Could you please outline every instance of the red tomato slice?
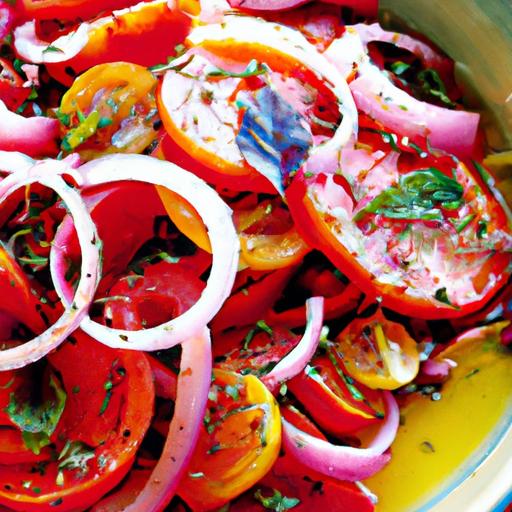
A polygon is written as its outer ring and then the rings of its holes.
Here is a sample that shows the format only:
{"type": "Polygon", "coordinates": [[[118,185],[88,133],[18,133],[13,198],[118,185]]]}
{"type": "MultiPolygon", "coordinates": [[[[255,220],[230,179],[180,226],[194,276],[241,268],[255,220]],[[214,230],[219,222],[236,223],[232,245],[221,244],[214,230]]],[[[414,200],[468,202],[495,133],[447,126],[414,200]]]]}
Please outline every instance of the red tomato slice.
{"type": "Polygon", "coordinates": [[[97,14],[115,9],[120,9],[136,2],[128,0],[29,0],[20,0],[21,7],[24,11],[25,16],[30,19],[45,20],[55,19],[64,20],[73,20],[77,18],[85,20],[97,14]]]}
{"type": "Polygon", "coordinates": [[[76,332],[73,337],[47,358],[51,366],[60,373],[67,396],[64,410],[52,438],[55,444],[55,453],[51,460],[41,462],[0,466],[0,503],[22,512],[59,510],[66,511],[84,510],[119,483],[132,465],[136,452],[150,423],[153,412],[154,390],[150,367],[143,353],[114,350],[96,342],[81,332],[76,332]]]}
{"type": "Polygon", "coordinates": [[[293,394],[304,406],[313,419],[324,429],[331,434],[340,437],[379,422],[384,413],[382,392],[373,390],[355,382],[346,372],[333,355],[318,355],[313,358],[305,371],[287,383],[288,388],[293,394]]]}
{"type": "Polygon", "coordinates": [[[401,166],[402,155],[395,150],[384,154],[361,148],[342,152],[341,166],[344,175],[318,174],[310,178],[299,172],[287,192],[290,210],[301,234],[310,245],[320,250],[362,290],[374,297],[382,297],[383,305],[403,313],[422,318],[459,317],[481,308],[507,280],[510,274],[512,237],[505,213],[486,185],[461,164],[455,169],[453,162],[449,173],[445,168],[446,160],[435,159],[422,161],[423,151],[412,161],[410,152],[401,166]]]}
{"type": "MultiPolygon", "coordinates": [[[[30,87],[23,87],[24,81],[14,69],[10,62],[6,59],[0,58],[0,99],[5,103],[9,110],[14,111],[27,99],[31,92],[30,87]]],[[[0,10],[0,19],[2,16],[0,10]]]]}

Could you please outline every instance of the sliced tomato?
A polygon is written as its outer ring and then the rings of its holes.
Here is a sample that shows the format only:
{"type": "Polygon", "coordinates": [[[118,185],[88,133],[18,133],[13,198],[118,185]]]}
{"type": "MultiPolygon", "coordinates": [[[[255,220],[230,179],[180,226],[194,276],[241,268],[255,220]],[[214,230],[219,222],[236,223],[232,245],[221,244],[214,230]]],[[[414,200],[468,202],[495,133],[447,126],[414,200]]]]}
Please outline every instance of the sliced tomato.
{"type": "Polygon", "coordinates": [[[13,257],[4,246],[0,243],[0,289],[2,300],[0,300],[0,310],[10,315],[19,322],[23,323],[36,333],[42,332],[46,326],[44,321],[39,311],[43,308],[37,293],[27,276],[13,257]]]}
{"type": "Polygon", "coordinates": [[[55,452],[51,460],[34,463],[17,464],[0,467],[0,503],[22,512],[55,510],[57,506],[64,511],[83,510],[94,503],[103,495],[118,484],[132,465],[136,452],[149,425],[153,412],[154,390],[151,369],[143,353],[113,350],[95,341],[79,331],[48,358],[50,366],[60,374],[66,394],[65,407],[52,439],[55,444],[55,452]]]}
{"type": "Polygon", "coordinates": [[[369,318],[358,318],[354,320],[339,334],[331,348],[330,353],[332,361],[344,368],[348,374],[359,382],[373,389],[395,389],[412,381],[418,373],[419,367],[419,351],[416,343],[401,324],[387,320],[380,310],[369,318]]]}
{"type": "Polygon", "coordinates": [[[278,456],[281,438],[281,427],[279,409],[274,398],[261,381],[251,375],[243,376],[215,369],[207,407],[207,412],[199,440],[186,473],[180,483],[177,493],[191,508],[199,510],[209,510],[223,505],[249,488],[270,470],[278,456]]]}
{"type": "Polygon", "coordinates": [[[16,111],[28,97],[32,90],[28,87],[23,87],[24,82],[20,75],[15,70],[10,62],[6,59],[0,58],[0,100],[2,100],[11,111],[16,111]]]}
{"type": "Polygon", "coordinates": [[[253,324],[264,317],[270,308],[280,296],[287,282],[293,273],[293,266],[268,273],[259,271],[245,270],[239,273],[235,282],[231,296],[226,300],[223,306],[212,322],[212,332],[217,333],[232,327],[240,327],[253,324]]]}
{"type": "Polygon", "coordinates": [[[154,96],[157,80],[144,66],[123,62],[112,62],[95,66],[79,76],[62,98],[59,110],[59,117],[61,121],[63,140],[61,146],[64,152],[77,151],[83,159],[87,160],[110,153],[140,153],[154,140],[157,134],[153,126],[157,119],[156,102],[154,96]]]}
{"type": "Polygon", "coordinates": [[[118,11],[113,15],[98,19],[91,23],[88,32],[88,42],[78,55],[67,61],[48,65],[48,69],[51,75],[62,83],[69,86],[76,76],[95,65],[110,62],[122,61],[147,66],[155,65],[167,61],[167,56],[174,54],[174,47],[185,39],[191,24],[191,19],[179,10],[169,8],[167,0],[154,0],[149,2],[142,2],[130,9],[125,9],[118,11]]]}
{"type": "Polygon", "coordinates": [[[214,338],[214,355],[219,354],[219,361],[216,366],[223,369],[243,374],[253,374],[259,376],[266,374],[298,344],[301,338],[288,330],[281,327],[271,327],[264,323],[259,323],[252,328],[232,331],[214,338]]]}
{"type": "MultiPolygon", "coordinates": [[[[275,498],[275,501],[283,503],[283,498],[292,499],[295,504],[291,509],[301,512],[308,512],[317,508],[322,508],[326,510],[354,512],[374,512],[374,505],[355,484],[334,479],[311,470],[290,454],[284,453],[278,459],[268,474],[254,487],[232,503],[229,510],[235,512],[262,512],[268,509],[262,505],[262,498],[275,498]]],[[[309,419],[292,406],[281,407],[281,414],[288,421],[311,435],[325,440],[325,437],[309,419]]]]}
{"type": "Polygon", "coordinates": [[[194,268],[189,268],[183,263],[170,263],[163,261],[145,268],[144,275],[129,275],[120,279],[110,290],[110,296],[105,299],[104,317],[106,322],[115,328],[134,330],[156,326],[182,314],[197,302],[205,285],[199,278],[194,268]]]}
{"type": "Polygon", "coordinates": [[[374,390],[357,383],[349,376],[333,354],[328,350],[328,355],[318,355],[314,357],[304,372],[287,382],[288,388],[303,405],[314,420],[324,429],[331,434],[340,437],[379,422],[383,418],[384,410],[382,392],[374,390]]]}
{"type": "MultiPolygon", "coordinates": [[[[444,158],[429,158],[428,150],[403,154],[398,146],[396,151],[374,152],[366,147],[343,150],[341,160],[342,175],[320,173],[311,177],[299,172],[287,192],[289,207],[299,231],[309,245],[320,250],[362,290],[374,297],[381,297],[383,305],[403,313],[422,318],[451,318],[463,316],[479,309],[505,284],[510,274],[512,240],[510,226],[505,213],[485,184],[462,164],[457,165],[444,158]]],[[[393,134],[373,133],[378,137],[394,144],[393,134]]]]}
{"type": "MultiPolygon", "coordinates": [[[[161,86],[158,97],[159,110],[166,131],[178,146],[200,164],[189,169],[217,185],[234,190],[250,190],[260,192],[275,192],[274,186],[248,162],[237,140],[247,109],[245,105],[256,102],[254,98],[268,90],[267,79],[273,85],[274,100],[294,112],[308,128],[317,145],[331,137],[340,121],[336,98],[330,89],[310,71],[290,57],[271,51],[262,45],[238,44],[230,38],[228,45],[209,42],[200,48],[194,48],[182,58],[184,64],[177,69],[167,71],[161,86]],[[204,167],[210,170],[204,174],[204,167]]],[[[295,148],[271,148],[271,153],[286,166],[295,148]]],[[[263,117],[268,115],[260,105],[260,112],[263,117]]]]}

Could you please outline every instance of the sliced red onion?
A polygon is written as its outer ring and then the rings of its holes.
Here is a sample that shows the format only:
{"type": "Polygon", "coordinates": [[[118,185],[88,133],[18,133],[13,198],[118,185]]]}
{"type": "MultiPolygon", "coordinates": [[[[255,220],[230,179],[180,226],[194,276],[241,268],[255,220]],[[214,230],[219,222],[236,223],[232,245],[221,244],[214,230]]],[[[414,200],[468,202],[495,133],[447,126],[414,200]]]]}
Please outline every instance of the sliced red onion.
{"type": "MultiPolygon", "coordinates": [[[[86,187],[121,181],[138,181],[166,187],[181,196],[194,206],[208,230],[213,253],[211,270],[209,279],[198,302],[183,314],[159,326],[145,330],[131,331],[110,328],[93,321],[89,316],[85,317],[80,327],[93,338],[113,348],[144,350],[155,350],[168,348],[182,342],[201,331],[216,314],[231,291],[237,269],[239,250],[239,241],[231,217],[231,211],[215,191],[202,180],[191,173],[169,162],[141,155],[124,155],[116,154],[94,160],[79,168],[82,177],[81,186],[86,187]]],[[[55,277],[56,289],[62,302],[69,303],[61,264],[55,277]]]]}
{"type": "Polygon", "coordinates": [[[288,380],[297,375],[304,369],[314,354],[319,342],[322,328],[324,297],[314,297],[306,300],[306,315],[307,319],[306,328],[302,338],[298,344],[273,368],[271,372],[264,376],[262,379],[269,389],[273,390],[282,382],[288,380]]]}
{"type": "Polygon", "coordinates": [[[188,35],[187,40],[192,44],[198,46],[210,41],[223,41],[231,39],[239,43],[246,43],[265,46],[286,55],[307,67],[326,83],[338,100],[338,106],[343,118],[334,135],[324,143],[316,147],[311,153],[339,151],[341,147],[345,146],[353,134],[358,128],[358,114],[350,90],[345,79],[333,65],[317,51],[316,47],[309,43],[301,33],[284,25],[265,21],[259,18],[226,15],[223,23],[200,26],[196,28],[188,35]]]}
{"type": "Polygon", "coordinates": [[[182,476],[188,465],[197,441],[204,416],[211,381],[212,369],[212,357],[209,331],[205,327],[201,334],[188,340],[182,344],[182,354],[178,379],[177,396],[174,413],[169,429],[168,435],[160,458],[143,490],[138,496],[135,502],[126,508],[124,512],[154,512],[163,510],[172,498],[182,476]]]}
{"type": "Polygon", "coordinates": [[[309,2],[311,0],[229,0],[231,7],[252,10],[264,10],[269,11],[291,9],[309,2]]]}
{"type": "Polygon", "coordinates": [[[394,85],[388,77],[375,66],[369,64],[360,69],[360,76],[350,84],[357,107],[365,113],[380,122],[387,128],[404,136],[427,136],[433,147],[461,156],[470,155],[475,141],[480,117],[477,113],[442,108],[416,99],[394,85]]]}
{"type": "Polygon", "coordinates": [[[59,320],[40,335],[22,345],[6,350],[0,351],[0,371],[18,368],[38,360],[54,349],[62,342],[77,328],[84,317],[93,299],[99,279],[99,250],[100,242],[97,236],[95,227],[79,194],[64,181],[60,176],[56,175],[53,161],[41,162],[29,169],[11,174],[0,182],[0,203],[21,187],[35,183],[51,188],[61,197],[73,218],[82,254],[80,277],[73,300],[65,304],[65,310],[59,320]]]}
{"type": "Polygon", "coordinates": [[[416,383],[421,384],[427,384],[440,383],[446,381],[449,377],[452,369],[458,365],[454,361],[445,358],[440,360],[432,359],[428,359],[421,364],[419,372],[415,380],[416,383]]]}
{"type": "Polygon", "coordinates": [[[347,78],[357,69],[359,76],[349,84],[358,109],[380,122],[386,127],[403,136],[427,136],[433,147],[464,157],[470,155],[475,141],[480,117],[477,113],[443,108],[418,100],[393,84],[386,72],[371,64],[367,52],[367,44],[374,40],[390,42],[415,53],[428,65],[442,66],[444,59],[427,45],[408,36],[382,30],[378,24],[370,25],[359,24],[347,27],[342,37],[334,41],[324,53],[327,59],[347,78]]]}
{"type": "MultiPolygon", "coordinates": [[[[311,2],[311,0],[229,0],[231,7],[252,10],[263,10],[270,11],[291,9],[305,4],[311,2]]],[[[378,8],[378,0],[321,0],[325,3],[329,3],[353,8],[360,13],[365,15],[374,17],[377,16],[378,8]]]]}
{"type": "Polygon", "coordinates": [[[422,60],[426,67],[437,67],[441,66],[446,62],[447,58],[439,54],[427,44],[408,35],[396,32],[383,30],[379,23],[367,24],[362,23],[351,26],[351,29],[356,31],[359,35],[364,45],[367,46],[369,42],[376,41],[389,43],[398,47],[409,51],[422,60]]]}
{"type": "Polygon", "coordinates": [[[47,156],[56,155],[58,151],[56,142],[60,133],[59,121],[56,119],[52,119],[44,117],[36,117],[26,118],[8,110],[3,101],[0,100],[0,150],[9,151],[19,151],[31,156],[47,156]]]}
{"type": "Polygon", "coordinates": [[[356,481],[365,479],[376,473],[388,463],[391,457],[390,453],[385,453],[395,438],[399,423],[399,408],[391,392],[383,392],[386,405],[386,414],[383,425],[376,436],[367,448],[358,448],[334,445],[329,442],[310,435],[300,430],[283,418],[283,441],[286,450],[300,460],[305,465],[325,475],[342,480],[356,481]]]}
{"type": "Polygon", "coordinates": [[[25,171],[31,168],[35,164],[35,160],[23,153],[15,151],[6,151],[0,150],[0,172],[10,174],[19,171],[25,171]]]}

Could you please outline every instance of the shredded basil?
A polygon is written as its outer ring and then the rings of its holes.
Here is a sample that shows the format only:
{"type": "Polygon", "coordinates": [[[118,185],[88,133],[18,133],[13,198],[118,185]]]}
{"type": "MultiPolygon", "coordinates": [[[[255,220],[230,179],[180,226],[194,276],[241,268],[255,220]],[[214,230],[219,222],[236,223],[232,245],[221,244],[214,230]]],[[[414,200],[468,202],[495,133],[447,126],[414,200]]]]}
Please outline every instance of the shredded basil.
{"type": "Polygon", "coordinates": [[[257,59],[252,59],[247,66],[242,72],[238,73],[233,72],[219,68],[208,72],[206,76],[211,77],[225,77],[242,78],[246,78],[250,77],[257,76],[267,73],[271,69],[264,63],[258,63],[257,59]]]}
{"type": "Polygon", "coordinates": [[[455,180],[447,177],[440,171],[434,168],[428,168],[401,175],[398,184],[390,187],[379,194],[355,215],[354,220],[358,221],[367,213],[380,214],[388,218],[418,220],[442,220],[443,216],[440,208],[449,209],[456,209],[462,205],[463,187],[455,180]]]}
{"type": "Polygon", "coordinates": [[[427,68],[417,74],[417,78],[423,93],[428,96],[429,95],[439,99],[447,106],[453,108],[456,106],[447,95],[447,91],[445,85],[437,71],[431,68],[427,68]]]}

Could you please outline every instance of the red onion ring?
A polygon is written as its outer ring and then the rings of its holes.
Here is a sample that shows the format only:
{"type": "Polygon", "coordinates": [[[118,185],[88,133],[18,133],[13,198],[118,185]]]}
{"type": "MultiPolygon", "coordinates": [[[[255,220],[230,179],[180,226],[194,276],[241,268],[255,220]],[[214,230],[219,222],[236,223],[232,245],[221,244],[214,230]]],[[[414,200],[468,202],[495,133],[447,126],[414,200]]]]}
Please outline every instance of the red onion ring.
{"type": "Polygon", "coordinates": [[[334,445],[327,441],[315,437],[300,430],[283,418],[283,440],[286,450],[300,460],[305,465],[325,475],[343,480],[355,481],[367,478],[378,472],[389,462],[391,455],[385,452],[394,440],[399,424],[399,408],[391,392],[384,392],[386,407],[386,415],[384,423],[376,436],[367,448],[358,448],[334,445]]]}
{"type": "Polygon", "coordinates": [[[65,340],[79,325],[86,314],[93,299],[99,279],[100,243],[96,233],[96,228],[89,215],[86,206],[78,193],[65,182],[56,172],[63,172],[65,167],[56,170],[53,161],[39,163],[28,169],[10,175],[0,182],[0,202],[4,201],[7,197],[20,188],[34,183],[38,183],[54,190],[64,201],[74,221],[82,254],[81,270],[78,285],[72,301],[66,302],[64,312],[57,322],[38,336],[18,347],[0,351],[0,371],[18,368],[39,360],[65,340]]]}
{"type": "Polygon", "coordinates": [[[443,65],[448,59],[438,53],[427,44],[408,35],[396,32],[383,30],[379,23],[368,24],[360,23],[351,26],[351,29],[356,30],[365,46],[372,41],[386,42],[394,45],[399,48],[408,50],[422,60],[427,67],[438,67],[443,65]]]}
{"type": "Polygon", "coordinates": [[[0,150],[0,172],[4,173],[11,174],[18,171],[26,171],[33,166],[36,162],[35,160],[21,152],[13,151],[8,151],[0,150]]]}
{"type": "Polygon", "coordinates": [[[322,328],[324,299],[323,297],[314,297],[306,300],[306,315],[307,321],[305,331],[301,340],[269,373],[261,379],[269,389],[273,390],[282,382],[288,380],[297,375],[304,369],[312,357],[319,343],[322,328]]]}
{"type": "MultiPolygon", "coordinates": [[[[231,217],[231,211],[215,191],[199,178],[172,163],[141,155],[117,155],[108,156],[91,161],[78,169],[82,176],[81,185],[87,187],[120,181],[139,181],[163,186],[180,195],[195,207],[208,230],[213,252],[211,273],[205,288],[198,302],[183,314],[157,327],[138,331],[130,331],[110,328],[93,321],[87,314],[79,326],[93,338],[113,348],[141,350],[157,350],[171,347],[200,332],[218,311],[230,293],[237,270],[239,247],[239,241],[231,217]]],[[[62,301],[69,304],[70,288],[64,278],[63,265],[55,264],[54,269],[55,289],[62,301]]]]}
{"type": "Polygon", "coordinates": [[[212,370],[212,357],[209,330],[203,329],[202,334],[188,340],[182,344],[183,349],[181,359],[174,415],[169,428],[169,432],[160,458],[144,488],[138,496],[134,503],[125,508],[125,512],[154,512],[162,510],[172,498],[191,457],[197,441],[204,415],[210,387],[212,370]]]}
{"type": "Polygon", "coordinates": [[[3,101],[0,100],[0,150],[13,151],[21,151],[30,156],[43,156],[56,155],[58,151],[56,142],[60,133],[59,120],[39,116],[26,118],[7,109],[3,101]]]}

